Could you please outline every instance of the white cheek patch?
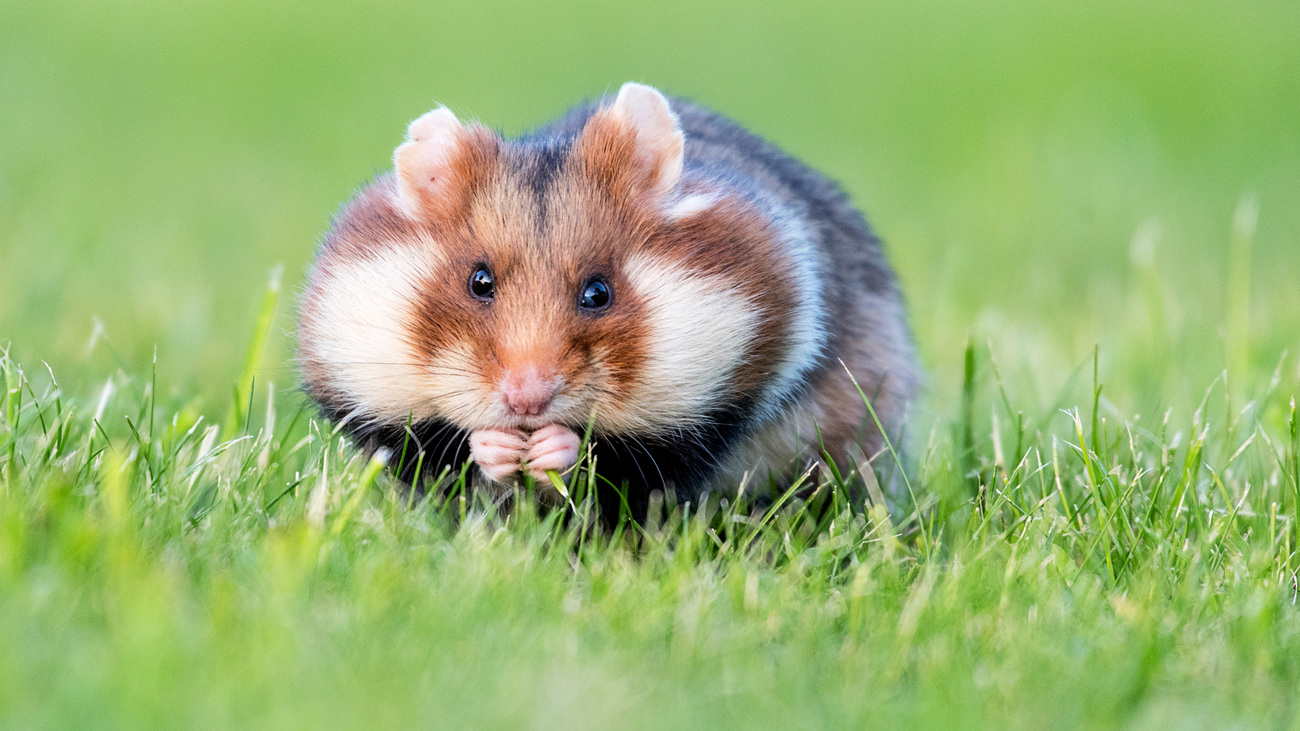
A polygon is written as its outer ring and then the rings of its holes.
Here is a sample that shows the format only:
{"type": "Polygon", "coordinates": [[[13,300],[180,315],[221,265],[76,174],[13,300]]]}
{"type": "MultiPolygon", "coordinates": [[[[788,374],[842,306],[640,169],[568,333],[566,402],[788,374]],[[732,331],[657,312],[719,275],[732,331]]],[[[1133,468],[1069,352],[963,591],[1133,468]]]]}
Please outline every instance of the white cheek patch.
{"type": "Polygon", "coordinates": [[[430,416],[435,385],[449,388],[431,378],[430,356],[416,352],[410,333],[420,291],[438,264],[437,250],[426,246],[394,245],[381,248],[355,259],[334,261],[317,273],[307,314],[302,323],[300,336],[304,358],[322,373],[325,381],[368,420],[390,422],[430,416]]]}
{"type": "Polygon", "coordinates": [[[627,262],[624,273],[645,304],[648,330],[645,359],[626,412],[615,416],[624,428],[678,426],[698,418],[717,402],[742,361],[760,322],[756,307],[725,278],[705,275],[673,263],[638,255],[627,262]]]}

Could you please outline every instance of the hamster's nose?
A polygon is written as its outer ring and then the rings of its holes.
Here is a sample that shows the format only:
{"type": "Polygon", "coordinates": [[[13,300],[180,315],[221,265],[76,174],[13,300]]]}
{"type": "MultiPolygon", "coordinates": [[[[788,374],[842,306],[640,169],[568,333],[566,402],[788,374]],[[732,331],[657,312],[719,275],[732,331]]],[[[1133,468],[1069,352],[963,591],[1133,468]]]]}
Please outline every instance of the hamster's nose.
{"type": "Polygon", "coordinates": [[[520,416],[537,416],[543,413],[550,405],[558,389],[558,377],[544,377],[535,367],[528,367],[519,372],[510,373],[503,379],[500,390],[505,405],[512,414],[520,416]]]}

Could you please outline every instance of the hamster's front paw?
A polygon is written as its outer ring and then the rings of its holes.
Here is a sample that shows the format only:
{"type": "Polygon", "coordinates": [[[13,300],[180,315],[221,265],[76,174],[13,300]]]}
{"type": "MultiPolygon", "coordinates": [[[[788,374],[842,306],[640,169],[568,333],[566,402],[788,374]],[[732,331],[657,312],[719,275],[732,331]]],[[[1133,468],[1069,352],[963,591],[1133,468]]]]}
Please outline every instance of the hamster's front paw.
{"type": "Polygon", "coordinates": [[[529,442],[527,435],[519,429],[503,430],[483,429],[470,433],[471,457],[485,475],[492,480],[501,482],[520,470],[529,442]]]}
{"type": "Polygon", "coordinates": [[[565,471],[574,465],[578,460],[581,438],[569,428],[558,424],[552,424],[533,433],[527,440],[527,452],[524,458],[525,466],[529,474],[539,480],[545,479],[547,470],[565,471]]]}

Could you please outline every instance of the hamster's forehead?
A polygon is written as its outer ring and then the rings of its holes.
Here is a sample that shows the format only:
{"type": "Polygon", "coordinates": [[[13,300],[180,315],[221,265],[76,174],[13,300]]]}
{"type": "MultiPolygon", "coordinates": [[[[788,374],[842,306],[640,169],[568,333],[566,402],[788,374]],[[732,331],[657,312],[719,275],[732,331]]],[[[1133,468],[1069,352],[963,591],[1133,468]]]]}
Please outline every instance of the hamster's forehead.
{"type": "Polygon", "coordinates": [[[495,266],[563,267],[589,263],[613,265],[648,237],[647,222],[634,206],[619,200],[583,173],[567,142],[554,142],[545,144],[509,145],[495,172],[474,195],[468,227],[472,240],[464,243],[481,249],[495,266]]]}

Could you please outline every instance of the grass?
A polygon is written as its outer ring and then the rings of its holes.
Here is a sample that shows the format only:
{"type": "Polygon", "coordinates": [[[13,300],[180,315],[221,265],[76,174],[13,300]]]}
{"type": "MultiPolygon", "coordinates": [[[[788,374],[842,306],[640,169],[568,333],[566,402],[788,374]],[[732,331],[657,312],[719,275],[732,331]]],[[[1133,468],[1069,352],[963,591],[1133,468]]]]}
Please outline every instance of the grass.
{"type": "Polygon", "coordinates": [[[1295,727],[1300,675],[1300,426],[1293,400],[1300,391],[1300,206],[1300,15],[1292,3],[1148,2],[839,3],[796,13],[777,3],[515,4],[163,2],[0,3],[0,344],[0,716],[0,727],[786,727],[1153,728],[1295,727]],[[512,131],[630,78],[708,101],[841,180],[883,234],[907,292],[930,387],[908,439],[919,511],[848,511],[828,484],[809,505],[798,497],[759,517],[732,494],[676,509],[664,523],[610,534],[581,532],[582,495],[569,511],[503,513],[461,494],[408,505],[389,478],[318,423],[293,388],[291,299],[330,210],[386,162],[404,124],[437,99],[512,131]]]}
{"type": "MultiPolygon", "coordinates": [[[[1230,407],[1216,382],[1190,420],[1150,423],[1109,415],[1097,382],[1092,403],[1067,409],[1053,427],[1028,430],[991,366],[969,374],[976,391],[993,391],[991,419],[966,411],[950,439],[938,428],[921,455],[922,509],[901,520],[880,510],[851,510],[830,482],[807,501],[795,495],[758,514],[742,498],[675,507],[665,522],[607,532],[582,531],[589,503],[541,515],[526,507],[505,513],[458,489],[412,504],[373,460],[367,461],[322,424],[277,400],[228,439],[203,416],[156,405],[154,376],[112,378],[97,401],[64,394],[47,372],[34,377],[6,355],[0,357],[6,388],[0,415],[0,725],[19,727],[182,725],[190,727],[631,726],[639,727],[776,726],[1157,727],[1291,725],[1300,670],[1300,615],[1295,608],[1300,552],[1300,425],[1292,395],[1299,384],[1282,369],[1243,407],[1230,407]]],[[[988,363],[987,354],[972,346],[969,363],[988,363]]]]}

